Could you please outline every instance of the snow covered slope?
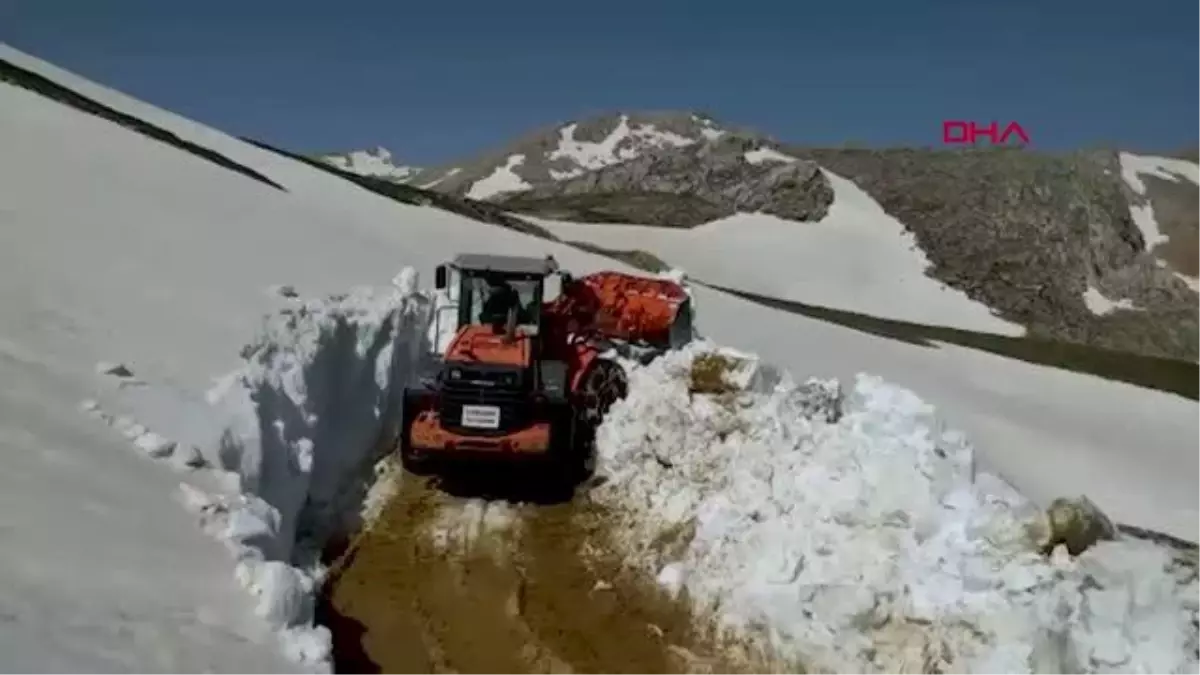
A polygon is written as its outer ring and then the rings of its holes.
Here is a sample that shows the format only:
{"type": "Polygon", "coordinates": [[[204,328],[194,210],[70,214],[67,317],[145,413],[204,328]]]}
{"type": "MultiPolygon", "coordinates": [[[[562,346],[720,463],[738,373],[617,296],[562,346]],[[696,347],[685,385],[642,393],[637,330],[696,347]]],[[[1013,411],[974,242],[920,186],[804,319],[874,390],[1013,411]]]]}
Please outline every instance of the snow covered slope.
{"type": "MultiPolygon", "coordinates": [[[[180,479],[216,490],[201,474],[180,475],[129,456],[123,439],[76,411],[82,399],[96,398],[102,410],[131,417],[184,445],[211,446],[221,427],[204,398],[214,376],[236,365],[238,351],[259,326],[259,316],[279,303],[271,285],[292,283],[306,296],[339,292],[363,283],[382,283],[409,263],[428,279],[435,265],[460,251],[531,254],[550,253],[578,272],[625,266],[571,248],[433,209],[398,204],[330,175],[86,81],[3,46],[2,57],[260,171],[288,189],[284,193],[128,130],[5,83],[0,88],[0,311],[7,319],[0,328],[0,492],[8,514],[0,560],[0,606],[19,608],[0,637],[5,662],[33,670],[284,670],[247,601],[228,584],[225,552],[195,532],[184,511],[166,505],[180,479]],[[118,388],[94,372],[99,361],[125,361],[148,386],[118,388]]],[[[768,309],[698,288],[699,329],[716,340],[745,347],[799,374],[850,378],[863,370],[913,388],[969,434],[988,461],[1036,500],[1086,491],[1116,518],[1194,538],[1197,529],[1195,404],[1172,396],[950,347],[934,350],[892,342],[768,309]]]]}
{"type": "MultiPolygon", "coordinates": [[[[531,218],[565,240],[584,240],[610,249],[644,249],[708,282],[768,296],[887,318],[1010,335],[1023,335],[1024,327],[996,318],[988,307],[924,274],[929,262],[909,232],[852,182],[822,169],[835,194],[828,214],[817,223],[800,223],[762,214],[742,213],[690,229],[607,224],[578,224],[531,218]]],[[[779,153],[746,154],[756,162],[789,162],[795,160],[779,153]]]]}

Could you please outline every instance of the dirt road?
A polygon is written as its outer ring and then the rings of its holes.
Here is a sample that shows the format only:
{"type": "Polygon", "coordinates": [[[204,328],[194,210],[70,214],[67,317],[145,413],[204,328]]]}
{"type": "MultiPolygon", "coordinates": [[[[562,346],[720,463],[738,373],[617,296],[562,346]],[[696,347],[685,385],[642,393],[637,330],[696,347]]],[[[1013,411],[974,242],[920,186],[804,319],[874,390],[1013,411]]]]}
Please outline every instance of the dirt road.
{"type": "Polygon", "coordinates": [[[515,504],[500,500],[457,497],[432,488],[428,482],[405,473],[399,492],[384,506],[373,527],[359,536],[342,557],[324,600],[321,619],[335,631],[335,667],[338,672],[450,673],[455,672],[574,673],[597,672],[746,672],[747,664],[719,656],[692,629],[691,618],[684,604],[666,597],[649,581],[621,569],[618,559],[607,553],[605,521],[597,508],[580,499],[557,505],[515,504]]]}

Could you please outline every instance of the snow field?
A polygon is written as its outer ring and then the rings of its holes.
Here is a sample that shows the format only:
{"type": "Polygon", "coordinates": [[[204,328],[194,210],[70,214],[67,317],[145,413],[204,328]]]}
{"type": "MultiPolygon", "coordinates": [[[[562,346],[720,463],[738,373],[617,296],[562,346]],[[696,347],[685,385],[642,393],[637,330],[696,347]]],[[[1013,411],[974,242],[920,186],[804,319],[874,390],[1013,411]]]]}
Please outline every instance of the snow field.
{"type": "Polygon", "coordinates": [[[1060,547],[1048,560],[1035,551],[1045,525],[1038,509],[997,478],[975,472],[973,450],[962,435],[939,425],[935,410],[911,392],[863,374],[845,391],[832,379],[799,383],[750,357],[697,342],[643,367],[630,365],[630,395],[611,410],[598,436],[599,471],[608,479],[592,496],[623,519],[622,552],[675,593],[685,590],[700,614],[712,617],[726,637],[749,641],[809,670],[832,672],[940,670],[982,672],[1196,672],[1196,588],[1194,571],[1179,578],[1168,551],[1138,539],[1103,542],[1074,560],[1060,547]],[[734,359],[733,393],[710,395],[688,393],[694,359],[715,353],[734,359]]]}

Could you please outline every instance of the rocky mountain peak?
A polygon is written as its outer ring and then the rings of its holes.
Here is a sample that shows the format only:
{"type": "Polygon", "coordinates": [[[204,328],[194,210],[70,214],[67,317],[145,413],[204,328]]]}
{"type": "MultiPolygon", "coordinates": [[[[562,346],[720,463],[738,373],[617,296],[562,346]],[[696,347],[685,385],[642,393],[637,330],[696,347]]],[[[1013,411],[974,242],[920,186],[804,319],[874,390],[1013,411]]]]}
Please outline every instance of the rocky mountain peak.
{"type": "Polygon", "coordinates": [[[732,132],[707,115],[685,111],[644,111],[640,112],[614,112],[577,120],[572,120],[531,133],[508,145],[468,161],[424,172],[412,179],[412,183],[444,192],[477,199],[491,199],[502,194],[517,192],[576,178],[586,173],[633,160],[652,152],[659,153],[706,144],[727,136],[732,132]]]}

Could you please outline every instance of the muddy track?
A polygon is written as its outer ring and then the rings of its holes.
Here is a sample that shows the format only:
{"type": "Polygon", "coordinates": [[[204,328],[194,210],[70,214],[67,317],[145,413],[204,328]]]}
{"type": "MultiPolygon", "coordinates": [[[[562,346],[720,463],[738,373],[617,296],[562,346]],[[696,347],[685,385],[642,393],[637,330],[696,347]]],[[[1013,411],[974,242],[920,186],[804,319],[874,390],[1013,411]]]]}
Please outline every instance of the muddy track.
{"type": "Polygon", "coordinates": [[[337,672],[449,673],[454,672],[574,673],[595,672],[746,672],[745,662],[722,658],[693,631],[691,617],[684,603],[665,597],[650,581],[624,570],[609,552],[604,515],[584,499],[548,505],[457,497],[433,487],[429,482],[405,473],[399,492],[383,507],[373,526],[358,536],[338,562],[322,603],[321,619],[334,631],[337,672]]]}

